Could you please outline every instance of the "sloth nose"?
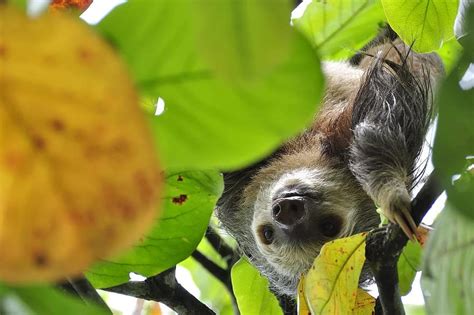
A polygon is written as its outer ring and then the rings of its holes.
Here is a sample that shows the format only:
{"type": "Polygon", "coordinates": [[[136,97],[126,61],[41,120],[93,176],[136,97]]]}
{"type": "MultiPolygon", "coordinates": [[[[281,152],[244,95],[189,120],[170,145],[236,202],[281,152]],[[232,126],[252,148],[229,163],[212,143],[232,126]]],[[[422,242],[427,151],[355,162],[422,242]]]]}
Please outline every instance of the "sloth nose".
{"type": "Polygon", "coordinates": [[[272,215],[277,224],[284,228],[289,229],[300,223],[307,215],[306,202],[305,198],[301,196],[293,196],[289,197],[283,198],[277,200],[274,204],[272,210],[272,215]]]}

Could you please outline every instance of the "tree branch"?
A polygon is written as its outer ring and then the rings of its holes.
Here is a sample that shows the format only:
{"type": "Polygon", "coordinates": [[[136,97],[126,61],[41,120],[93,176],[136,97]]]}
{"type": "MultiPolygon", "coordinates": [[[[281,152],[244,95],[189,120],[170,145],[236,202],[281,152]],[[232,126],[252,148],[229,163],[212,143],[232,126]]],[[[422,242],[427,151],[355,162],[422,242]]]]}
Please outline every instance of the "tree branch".
{"type": "Polygon", "coordinates": [[[58,287],[70,294],[78,296],[85,303],[89,305],[95,305],[101,308],[109,314],[113,313],[105,302],[100,296],[97,291],[90,283],[86,278],[82,277],[83,278],[70,279],[66,282],[59,284],[58,287]]]}
{"type": "Polygon", "coordinates": [[[197,299],[179,284],[175,277],[175,266],[155,276],[147,278],[145,281],[139,282],[130,282],[117,286],[103,289],[108,291],[127,295],[147,300],[151,300],[163,303],[179,314],[186,315],[200,315],[215,314],[211,309],[197,299]]]}
{"type": "Polygon", "coordinates": [[[217,253],[220,255],[227,265],[226,270],[220,267],[197,250],[193,252],[192,257],[202,265],[207,270],[225,285],[230,295],[234,314],[240,314],[235,296],[233,290],[231,279],[231,268],[240,257],[236,251],[229,246],[227,244],[212,227],[209,226],[206,232],[206,238],[217,253]]]}
{"type": "Polygon", "coordinates": [[[208,271],[226,286],[229,291],[229,292],[233,292],[232,286],[230,278],[230,273],[226,270],[222,268],[215,263],[200,252],[196,249],[192,254],[191,256],[208,271]]]}
{"type": "MultiPolygon", "coordinates": [[[[408,240],[406,236],[398,225],[390,224],[386,227],[374,230],[368,234],[366,244],[366,257],[375,279],[379,292],[379,301],[384,314],[396,315],[401,314],[405,314],[398,286],[398,281],[397,262],[402,251],[408,240]]],[[[438,180],[435,172],[433,172],[418,194],[411,202],[413,219],[418,226],[424,217],[443,190],[438,180]]]]}

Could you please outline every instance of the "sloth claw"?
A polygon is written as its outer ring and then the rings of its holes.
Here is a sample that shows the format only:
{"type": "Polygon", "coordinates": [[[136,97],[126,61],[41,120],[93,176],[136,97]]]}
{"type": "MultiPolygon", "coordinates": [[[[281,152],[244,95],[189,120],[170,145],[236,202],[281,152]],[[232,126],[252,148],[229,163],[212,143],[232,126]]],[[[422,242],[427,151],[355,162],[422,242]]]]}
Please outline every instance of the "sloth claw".
{"type": "Polygon", "coordinates": [[[383,209],[384,213],[391,222],[399,225],[405,234],[410,240],[415,241],[417,233],[417,227],[412,216],[410,212],[410,197],[402,195],[398,195],[393,198],[388,204],[390,205],[383,209]]]}

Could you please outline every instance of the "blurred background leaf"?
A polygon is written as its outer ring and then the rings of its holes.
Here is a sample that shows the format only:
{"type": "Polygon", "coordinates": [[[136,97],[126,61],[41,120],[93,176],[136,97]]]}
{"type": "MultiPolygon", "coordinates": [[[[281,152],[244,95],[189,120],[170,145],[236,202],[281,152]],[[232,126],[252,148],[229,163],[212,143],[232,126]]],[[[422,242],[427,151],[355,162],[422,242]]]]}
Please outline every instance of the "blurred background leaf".
{"type": "Polygon", "coordinates": [[[474,288],[472,284],[474,283],[474,230],[472,226],[473,221],[468,219],[458,211],[454,209],[452,204],[447,203],[444,209],[439,216],[435,225],[435,229],[428,241],[425,256],[421,283],[426,304],[428,314],[474,314],[474,288]]]}
{"type": "Polygon", "coordinates": [[[114,44],[128,63],[138,85],[144,93],[156,102],[160,96],[166,106],[161,114],[155,117],[153,108],[149,109],[149,120],[165,167],[173,169],[207,169],[212,168],[229,169],[244,166],[270,153],[281,143],[301,130],[310,123],[321,96],[323,85],[323,80],[318,59],[310,44],[289,25],[288,1],[254,1],[237,2],[230,0],[197,2],[188,0],[174,2],[168,1],[135,0],[119,6],[99,24],[98,30],[114,44]],[[242,32],[256,25],[267,25],[273,26],[271,30],[267,27],[248,38],[242,32]],[[211,28],[215,33],[206,40],[202,32],[211,28]],[[213,49],[202,49],[201,41],[208,42],[213,49]],[[196,17],[203,13],[210,18],[206,20],[196,17]],[[240,65],[246,65],[245,71],[236,71],[240,65]],[[238,10],[232,10],[235,3],[246,3],[238,6],[238,10]],[[260,62],[268,52],[268,61],[260,62]],[[276,34],[282,34],[280,39],[275,42],[276,34]],[[233,22],[229,25],[226,15],[233,22]]]}
{"type": "Polygon", "coordinates": [[[44,314],[51,315],[62,315],[66,314],[71,315],[107,315],[110,314],[97,306],[85,304],[82,300],[62,292],[52,287],[44,285],[38,285],[15,287],[10,287],[0,283],[0,314],[5,315],[40,315],[44,314]]]}

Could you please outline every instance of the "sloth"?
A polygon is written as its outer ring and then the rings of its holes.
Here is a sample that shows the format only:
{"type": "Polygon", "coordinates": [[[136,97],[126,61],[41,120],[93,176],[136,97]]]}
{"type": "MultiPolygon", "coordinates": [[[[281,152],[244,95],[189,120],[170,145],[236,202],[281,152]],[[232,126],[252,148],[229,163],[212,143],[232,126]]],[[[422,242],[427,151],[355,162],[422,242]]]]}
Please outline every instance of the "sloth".
{"type": "Polygon", "coordinates": [[[216,214],[225,230],[236,240],[242,252],[269,281],[270,289],[278,296],[295,296],[300,275],[309,269],[324,243],[339,238],[370,230],[378,226],[381,219],[375,208],[380,208],[389,220],[400,225],[409,238],[413,239],[416,227],[410,213],[410,193],[420,173],[417,165],[427,129],[433,115],[432,97],[434,85],[443,72],[441,60],[434,54],[416,54],[390,31],[385,31],[348,61],[322,62],[326,82],[325,95],[311,125],[299,135],[286,142],[271,155],[249,167],[224,174],[224,191],[216,206],[216,214]]]}

